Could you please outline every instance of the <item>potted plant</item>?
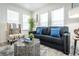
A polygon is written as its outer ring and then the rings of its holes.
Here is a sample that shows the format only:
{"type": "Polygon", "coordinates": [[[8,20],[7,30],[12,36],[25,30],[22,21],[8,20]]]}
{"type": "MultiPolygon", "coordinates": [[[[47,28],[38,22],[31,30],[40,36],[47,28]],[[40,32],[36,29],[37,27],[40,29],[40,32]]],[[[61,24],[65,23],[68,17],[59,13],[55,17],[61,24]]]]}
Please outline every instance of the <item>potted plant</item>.
{"type": "Polygon", "coordinates": [[[34,25],[35,27],[34,21],[32,17],[30,17],[29,20],[29,30],[30,32],[33,31],[34,25]]]}
{"type": "MultiPolygon", "coordinates": [[[[29,19],[29,32],[32,32],[35,25],[34,20],[31,16],[29,19]]],[[[31,33],[29,33],[29,38],[32,40],[34,37],[35,36],[31,33]]]]}
{"type": "Polygon", "coordinates": [[[30,40],[33,40],[34,38],[34,36],[31,32],[29,35],[30,40]]]}

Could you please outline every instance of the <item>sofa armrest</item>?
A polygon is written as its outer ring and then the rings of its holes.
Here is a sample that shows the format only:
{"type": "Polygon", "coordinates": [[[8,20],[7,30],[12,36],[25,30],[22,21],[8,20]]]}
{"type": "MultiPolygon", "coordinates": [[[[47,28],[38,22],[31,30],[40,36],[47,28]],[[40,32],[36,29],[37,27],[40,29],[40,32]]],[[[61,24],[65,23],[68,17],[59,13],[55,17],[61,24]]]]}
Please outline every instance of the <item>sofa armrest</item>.
{"type": "Polygon", "coordinates": [[[35,31],[30,31],[29,34],[31,33],[34,34],[37,32],[35,31]]]}
{"type": "Polygon", "coordinates": [[[63,35],[64,47],[64,53],[69,54],[70,52],[70,33],[64,33],[63,35]]]}

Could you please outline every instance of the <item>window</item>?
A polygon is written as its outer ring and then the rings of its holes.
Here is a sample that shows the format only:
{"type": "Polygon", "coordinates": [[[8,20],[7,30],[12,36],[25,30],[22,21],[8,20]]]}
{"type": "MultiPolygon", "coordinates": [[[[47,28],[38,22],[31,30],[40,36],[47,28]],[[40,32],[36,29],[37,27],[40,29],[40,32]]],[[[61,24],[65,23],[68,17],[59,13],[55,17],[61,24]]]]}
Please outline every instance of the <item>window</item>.
{"type": "Polygon", "coordinates": [[[54,26],[63,26],[64,24],[64,8],[60,8],[60,9],[55,10],[51,12],[51,20],[52,18],[51,25],[54,26]]]}
{"type": "Polygon", "coordinates": [[[29,30],[29,16],[24,14],[23,17],[23,30],[29,30]]]}
{"type": "Polygon", "coordinates": [[[40,26],[48,26],[48,13],[43,13],[45,14],[41,14],[40,17],[40,26]]]}
{"type": "Polygon", "coordinates": [[[7,22],[10,23],[14,23],[19,24],[19,13],[11,10],[7,10],[7,22]]]}

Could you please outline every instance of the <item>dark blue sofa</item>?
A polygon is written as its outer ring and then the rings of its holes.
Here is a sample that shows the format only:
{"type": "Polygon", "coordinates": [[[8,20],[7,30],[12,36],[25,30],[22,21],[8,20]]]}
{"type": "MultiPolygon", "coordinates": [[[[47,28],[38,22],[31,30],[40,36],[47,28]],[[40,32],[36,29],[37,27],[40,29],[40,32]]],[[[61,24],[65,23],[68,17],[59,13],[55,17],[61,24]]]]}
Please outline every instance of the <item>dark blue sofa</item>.
{"type": "Polygon", "coordinates": [[[65,27],[55,26],[53,27],[37,27],[36,31],[31,32],[29,33],[33,33],[35,37],[36,38],[40,39],[40,43],[45,45],[48,46],[49,46],[58,50],[62,51],[66,54],[69,54],[70,50],[70,36],[68,27],[64,26],[65,27]],[[52,33],[51,34],[51,32],[52,32],[52,33]]]}

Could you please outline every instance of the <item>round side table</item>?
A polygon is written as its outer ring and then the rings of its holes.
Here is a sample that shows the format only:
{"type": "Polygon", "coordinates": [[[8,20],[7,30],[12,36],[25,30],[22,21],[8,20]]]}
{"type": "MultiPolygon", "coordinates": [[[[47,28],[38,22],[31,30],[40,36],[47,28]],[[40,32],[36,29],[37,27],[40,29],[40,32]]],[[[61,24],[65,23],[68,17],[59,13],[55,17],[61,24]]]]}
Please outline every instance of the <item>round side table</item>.
{"type": "Polygon", "coordinates": [[[76,38],[75,36],[74,41],[74,51],[73,55],[75,55],[76,49],[77,41],[79,41],[79,38],[76,38]]]}

